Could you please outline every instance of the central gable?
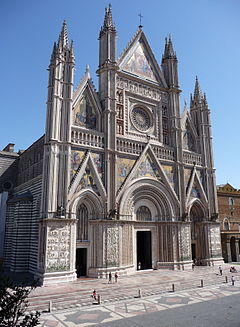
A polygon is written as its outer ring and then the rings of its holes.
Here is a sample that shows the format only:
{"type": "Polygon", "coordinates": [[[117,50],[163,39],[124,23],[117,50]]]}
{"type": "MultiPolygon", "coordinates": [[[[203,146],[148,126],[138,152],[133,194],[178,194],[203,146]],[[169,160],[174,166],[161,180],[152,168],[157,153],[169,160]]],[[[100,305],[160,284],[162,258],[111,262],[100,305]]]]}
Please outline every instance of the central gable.
{"type": "Polygon", "coordinates": [[[123,70],[125,70],[129,72],[152,80],[157,82],[157,79],[154,73],[154,69],[151,67],[151,63],[147,53],[141,41],[141,39],[137,44],[135,51],[133,53],[130,58],[127,62],[123,67],[123,70]]]}
{"type": "Polygon", "coordinates": [[[162,87],[167,88],[167,85],[162,72],[156,60],[152,51],[144,34],[142,30],[140,29],[129,43],[127,47],[123,52],[118,61],[118,65],[121,71],[134,75],[142,79],[154,82],[156,85],[156,83],[162,87]]]}

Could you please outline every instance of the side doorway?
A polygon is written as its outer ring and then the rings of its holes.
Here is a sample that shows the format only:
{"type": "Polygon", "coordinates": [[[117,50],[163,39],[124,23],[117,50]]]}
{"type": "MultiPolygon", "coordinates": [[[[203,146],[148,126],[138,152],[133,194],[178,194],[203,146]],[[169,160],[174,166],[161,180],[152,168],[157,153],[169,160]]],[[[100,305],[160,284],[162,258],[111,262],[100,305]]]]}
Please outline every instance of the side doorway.
{"type": "Polygon", "coordinates": [[[76,251],[76,268],[77,278],[82,277],[87,275],[87,248],[77,248],[76,251]]]}

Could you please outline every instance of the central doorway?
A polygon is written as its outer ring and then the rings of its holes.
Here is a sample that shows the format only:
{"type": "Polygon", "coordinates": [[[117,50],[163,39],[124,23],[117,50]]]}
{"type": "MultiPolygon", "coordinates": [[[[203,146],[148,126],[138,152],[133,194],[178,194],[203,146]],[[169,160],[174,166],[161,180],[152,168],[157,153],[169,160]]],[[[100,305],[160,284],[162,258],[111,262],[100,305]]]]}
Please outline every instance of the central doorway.
{"type": "Polygon", "coordinates": [[[81,277],[82,276],[86,276],[87,274],[87,248],[79,248],[77,249],[76,250],[76,268],[77,278],[81,277]]]}
{"type": "Polygon", "coordinates": [[[137,269],[140,270],[147,269],[151,269],[152,267],[152,248],[151,235],[151,231],[137,231],[137,269]]]}

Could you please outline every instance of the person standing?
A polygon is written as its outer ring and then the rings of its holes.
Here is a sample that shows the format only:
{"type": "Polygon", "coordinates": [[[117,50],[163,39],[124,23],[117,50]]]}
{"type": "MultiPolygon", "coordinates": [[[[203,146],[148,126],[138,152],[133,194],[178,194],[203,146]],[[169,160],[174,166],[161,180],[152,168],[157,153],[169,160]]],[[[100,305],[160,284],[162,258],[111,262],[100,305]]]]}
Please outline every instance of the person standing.
{"type": "Polygon", "coordinates": [[[117,283],[118,277],[119,277],[117,272],[116,271],[114,277],[115,275],[115,283],[117,283]]]}
{"type": "Polygon", "coordinates": [[[109,278],[108,283],[111,283],[112,281],[112,274],[113,273],[109,272],[109,278]]]}
{"type": "Polygon", "coordinates": [[[234,276],[231,277],[232,286],[234,286],[235,280],[234,276]]]}

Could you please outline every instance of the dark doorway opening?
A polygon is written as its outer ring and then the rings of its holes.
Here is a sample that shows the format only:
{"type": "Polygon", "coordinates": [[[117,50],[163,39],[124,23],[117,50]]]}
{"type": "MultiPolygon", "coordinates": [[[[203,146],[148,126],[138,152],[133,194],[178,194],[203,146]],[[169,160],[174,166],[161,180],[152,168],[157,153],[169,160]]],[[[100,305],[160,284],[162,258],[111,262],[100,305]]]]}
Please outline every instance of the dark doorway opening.
{"type": "Polygon", "coordinates": [[[78,248],[76,251],[76,269],[77,277],[86,276],[87,274],[87,248],[78,248]]]}
{"type": "Polygon", "coordinates": [[[237,261],[236,250],[235,237],[231,237],[230,241],[231,255],[232,262],[236,262],[237,261]]]}
{"type": "Polygon", "coordinates": [[[137,269],[140,270],[147,269],[151,269],[152,267],[152,248],[151,235],[151,231],[137,231],[137,269]]]}
{"type": "Polygon", "coordinates": [[[196,258],[196,244],[192,243],[191,246],[192,256],[192,260],[195,260],[196,258]]]}

